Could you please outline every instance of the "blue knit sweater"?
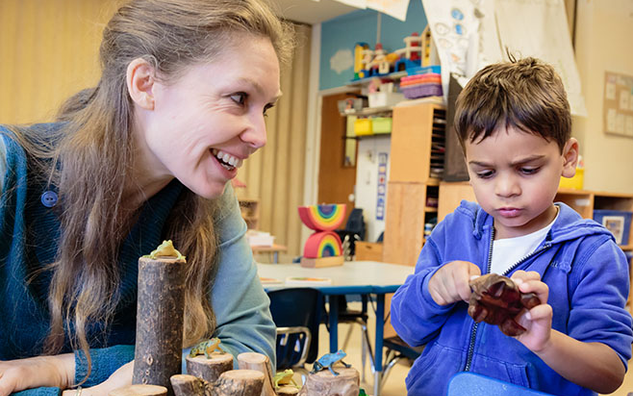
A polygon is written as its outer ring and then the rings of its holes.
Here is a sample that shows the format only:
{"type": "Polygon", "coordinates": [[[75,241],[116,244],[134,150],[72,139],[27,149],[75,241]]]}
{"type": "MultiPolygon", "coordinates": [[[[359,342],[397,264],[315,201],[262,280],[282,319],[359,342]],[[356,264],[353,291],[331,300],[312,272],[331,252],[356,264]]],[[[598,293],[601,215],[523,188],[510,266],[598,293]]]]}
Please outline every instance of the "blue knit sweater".
{"type": "MultiPolygon", "coordinates": [[[[24,150],[10,136],[10,132],[0,126],[0,269],[0,360],[20,359],[41,354],[50,319],[46,302],[51,273],[43,272],[28,281],[35,271],[52,262],[55,257],[60,230],[57,212],[60,203],[50,208],[42,197],[47,191],[55,192],[56,188],[39,184],[31,173],[24,150]]],[[[219,267],[209,295],[217,320],[217,326],[214,336],[220,338],[224,347],[235,356],[243,352],[259,352],[269,356],[274,367],[275,326],[270,315],[268,298],[261,286],[250,248],[244,237],[247,230],[232,189],[228,187],[221,199],[220,218],[216,221],[219,238],[219,267]]],[[[91,344],[92,372],[84,387],[92,386],[105,381],[118,367],[134,359],[137,276],[137,263],[140,256],[150,252],[169,236],[164,234],[165,222],[184,188],[182,184],[174,180],[145,204],[137,222],[121,246],[118,263],[121,279],[118,305],[112,321],[103,338],[103,323],[96,323],[88,329],[91,344]]],[[[75,350],[76,382],[82,380],[87,372],[86,359],[81,353],[75,350]]],[[[39,395],[58,395],[61,390],[57,388],[39,388],[17,393],[30,396],[39,395]]],[[[43,134],[54,128],[60,128],[60,124],[33,126],[43,134]]],[[[71,347],[67,344],[62,352],[72,352],[71,347]]]]}

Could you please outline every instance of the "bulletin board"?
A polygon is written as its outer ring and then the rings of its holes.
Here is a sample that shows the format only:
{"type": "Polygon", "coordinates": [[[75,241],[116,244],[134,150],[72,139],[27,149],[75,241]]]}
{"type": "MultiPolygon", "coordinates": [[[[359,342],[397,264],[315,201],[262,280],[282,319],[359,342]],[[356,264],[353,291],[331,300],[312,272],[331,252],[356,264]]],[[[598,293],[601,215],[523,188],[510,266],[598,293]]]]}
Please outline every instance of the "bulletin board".
{"type": "Polygon", "coordinates": [[[629,76],[611,72],[605,72],[605,87],[603,104],[604,112],[604,127],[605,133],[621,135],[633,138],[633,76],[629,76]]]}

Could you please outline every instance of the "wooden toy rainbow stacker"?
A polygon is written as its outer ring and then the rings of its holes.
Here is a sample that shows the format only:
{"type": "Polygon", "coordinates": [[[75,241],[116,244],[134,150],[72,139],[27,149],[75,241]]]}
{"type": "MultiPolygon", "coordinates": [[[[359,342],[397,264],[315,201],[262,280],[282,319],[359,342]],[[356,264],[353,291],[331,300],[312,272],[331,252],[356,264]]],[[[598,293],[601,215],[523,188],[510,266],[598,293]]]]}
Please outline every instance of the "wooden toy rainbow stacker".
{"type": "Polygon", "coordinates": [[[345,217],[346,204],[330,204],[328,205],[317,205],[303,206],[298,208],[300,218],[305,225],[315,231],[308,239],[305,244],[300,266],[307,267],[325,267],[342,265],[344,260],[341,241],[338,235],[333,231],[341,225],[345,217]]]}

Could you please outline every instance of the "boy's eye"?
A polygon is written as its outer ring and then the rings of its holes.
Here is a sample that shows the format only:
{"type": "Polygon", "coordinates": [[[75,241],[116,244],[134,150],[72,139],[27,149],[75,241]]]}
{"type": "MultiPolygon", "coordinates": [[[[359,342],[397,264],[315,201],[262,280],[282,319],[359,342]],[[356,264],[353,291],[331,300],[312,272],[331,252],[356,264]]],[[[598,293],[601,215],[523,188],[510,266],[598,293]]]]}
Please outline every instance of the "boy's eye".
{"type": "Polygon", "coordinates": [[[247,98],[247,94],[243,92],[240,92],[230,95],[231,100],[232,100],[239,105],[243,106],[245,103],[247,98]]]}
{"type": "Polygon", "coordinates": [[[531,175],[536,173],[541,169],[539,168],[528,168],[522,167],[524,168],[520,168],[520,172],[523,174],[527,175],[531,175]]]}
{"type": "Polygon", "coordinates": [[[485,170],[487,171],[482,171],[476,172],[476,174],[479,178],[486,179],[492,177],[494,174],[494,172],[490,170],[485,170]]]}

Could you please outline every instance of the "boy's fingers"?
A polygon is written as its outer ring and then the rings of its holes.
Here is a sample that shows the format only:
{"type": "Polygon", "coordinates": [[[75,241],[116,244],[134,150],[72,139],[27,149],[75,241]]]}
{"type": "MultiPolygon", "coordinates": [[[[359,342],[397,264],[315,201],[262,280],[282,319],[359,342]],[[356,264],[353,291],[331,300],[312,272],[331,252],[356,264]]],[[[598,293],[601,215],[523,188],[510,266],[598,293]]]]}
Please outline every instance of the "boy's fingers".
{"type": "Polygon", "coordinates": [[[553,311],[552,307],[548,304],[541,304],[529,310],[526,314],[526,318],[532,320],[551,319],[553,315],[553,311]]]}
{"type": "Polygon", "coordinates": [[[531,280],[527,281],[517,282],[520,291],[524,293],[535,293],[541,302],[541,303],[545,303],[548,301],[549,289],[548,285],[543,282],[539,280],[531,280]]]}

